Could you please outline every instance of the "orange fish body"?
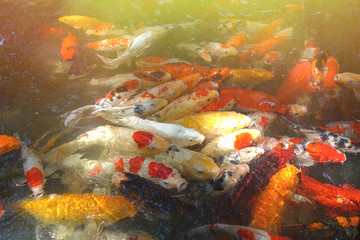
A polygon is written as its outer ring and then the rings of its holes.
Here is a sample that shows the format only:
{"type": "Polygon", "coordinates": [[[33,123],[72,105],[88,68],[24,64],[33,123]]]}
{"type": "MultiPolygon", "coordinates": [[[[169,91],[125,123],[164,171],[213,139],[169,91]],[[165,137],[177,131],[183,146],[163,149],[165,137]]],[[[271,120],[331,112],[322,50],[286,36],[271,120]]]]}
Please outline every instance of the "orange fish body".
{"type": "Polygon", "coordinates": [[[226,83],[232,82],[233,83],[243,83],[254,84],[272,80],[274,76],[271,72],[270,72],[264,69],[256,69],[252,68],[254,69],[230,69],[230,76],[228,80],[226,80],[226,83]]]}
{"type": "Polygon", "coordinates": [[[243,33],[233,36],[227,40],[226,44],[227,46],[231,46],[237,48],[244,46],[248,43],[249,39],[248,35],[246,33],[243,33]]]}
{"type": "Polygon", "coordinates": [[[334,78],[336,74],[340,73],[340,68],[338,63],[335,57],[330,56],[327,60],[325,66],[324,77],[321,82],[320,86],[322,90],[334,90],[339,88],[339,86],[335,83],[334,78]]]}
{"type": "Polygon", "coordinates": [[[313,223],[307,226],[307,229],[313,231],[324,229],[339,230],[343,230],[347,228],[354,227],[358,227],[360,224],[360,218],[359,216],[349,217],[341,216],[337,216],[334,218],[326,217],[322,217],[322,219],[318,222],[313,223]]]}
{"type": "Polygon", "coordinates": [[[309,92],[310,93],[315,92],[315,88],[311,84],[313,77],[312,67],[312,63],[307,61],[298,64],[292,69],[287,77],[281,86],[276,92],[275,97],[283,103],[288,104],[296,103],[296,102],[301,94],[309,92]]]}
{"type": "Polygon", "coordinates": [[[88,35],[90,35],[103,36],[111,34],[114,29],[114,25],[110,23],[100,23],[102,24],[95,25],[91,27],[84,32],[88,35]]]}
{"type": "Polygon", "coordinates": [[[302,195],[308,198],[313,201],[315,201],[320,205],[325,207],[331,211],[341,212],[354,211],[360,211],[360,190],[356,189],[352,187],[348,184],[343,185],[342,187],[338,187],[330,184],[325,184],[321,183],[314,179],[302,173],[301,176],[301,184],[297,191],[302,195]]]}
{"type": "Polygon", "coordinates": [[[19,149],[20,147],[20,139],[18,139],[18,138],[6,135],[0,135],[0,156],[14,149],[19,149]]]}
{"type": "Polygon", "coordinates": [[[269,24],[262,29],[258,34],[254,36],[251,42],[252,44],[261,42],[266,40],[267,39],[271,38],[277,31],[282,22],[281,18],[280,20],[275,21],[269,24]]]}
{"type": "MultiPolygon", "coordinates": [[[[194,73],[175,79],[177,80],[181,80],[187,85],[187,89],[193,89],[199,82],[202,78],[202,75],[199,73],[194,73]]],[[[192,92],[194,92],[193,90],[192,92]]]]}
{"type": "Polygon", "coordinates": [[[69,32],[68,31],[66,37],[62,40],[60,54],[64,61],[72,60],[73,59],[79,55],[79,53],[77,49],[80,45],[78,39],[69,32]]]}
{"type": "Polygon", "coordinates": [[[151,56],[139,60],[135,63],[138,68],[152,67],[155,66],[171,63],[187,63],[186,61],[179,59],[175,58],[161,57],[151,56]]]}
{"type": "Polygon", "coordinates": [[[360,121],[345,121],[343,122],[336,122],[327,124],[323,127],[319,127],[321,128],[328,131],[334,132],[338,134],[343,135],[350,138],[355,140],[359,140],[360,138],[360,121]]]}
{"type": "Polygon", "coordinates": [[[202,72],[202,81],[213,81],[219,84],[221,84],[222,81],[230,75],[230,72],[228,67],[223,67],[225,68],[216,68],[208,69],[202,72]]]}
{"type": "Polygon", "coordinates": [[[235,96],[227,95],[221,95],[211,103],[208,105],[203,109],[199,112],[217,111],[228,111],[232,109],[235,104],[236,104],[237,100],[235,96]]]}
{"type": "Polygon", "coordinates": [[[281,169],[281,170],[271,177],[268,184],[265,188],[259,195],[252,210],[252,220],[250,226],[256,228],[267,230],[275,233],[279,232],[279,227],[280,227],[285,204],[287,200],[291,197],[294,192],[299,181],[297,174],[301,171],[297,168],[293,164],[281,169]]]}
{"type": "Polygon", "coordinates": [[[19,207],[20,210],[27,212],[36,217],[42,222],[49,224],[53,224],[65,222],[74,222],[74,223],[86,221],[88,219],[92,219],[98,222],[106,222],[110,224],[126,217],[134,217],[137,211],[133,205],[123,196],[117,196],[97,195],[90,193],[84,194],[74,194],[52,195],[46,196],[39,199],[20,202],[19,207]]]}
{"type": "Polygon", "coordinates": [[[87,48],[98,51],[107,51],[122,50],[128,47],[131,40],[129,38],[115,37],[116,38],[107,39],[90,43],[86,46],[87,48]]]}

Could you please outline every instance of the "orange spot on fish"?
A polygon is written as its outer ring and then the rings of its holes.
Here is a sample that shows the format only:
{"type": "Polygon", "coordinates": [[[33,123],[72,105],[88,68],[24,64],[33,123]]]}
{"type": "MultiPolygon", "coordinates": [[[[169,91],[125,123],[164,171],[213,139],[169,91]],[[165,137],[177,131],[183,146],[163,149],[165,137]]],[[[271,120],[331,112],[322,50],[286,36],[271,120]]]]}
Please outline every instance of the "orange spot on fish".
{"type": "Polygon", "coordinates": [[[245,133],[241,133],[237,135],[236,136],[236,140],[234,142],[234,148],[239,150],[240,149],[244,148],[248,146],[249,146],[254,143],[254,139],[253,139],[251,134],[250,133],[244,132],[245,133]]]}
{"type": "Polygon", "coordinates": [[[129,167],[130,172],[135,173],[135,174],[139,172],[142,167],[142,163],[145,161],[145,157],[141,156],[137,156],[135,157],[130,159],[129,161],[130,169],[129,167]]]}
{"type": "Polygon", "coordinates": [[[255,238],[255,236],[253,232],[249,230],[242,229],[238,229],[237,231],[237,235],[242,239],[250,240],[254,240],[255,238]]]}
{"type": "Polygon", "coordinates": [[[26,179],[31,188],[37,187],[38,186],[42,184],[43,179],[43,175],[41,171],[36,167],[32,167],[31,169],[26,172],[26,179]]]}
{"type": "Polygon", "coordinates": [[[265,116],[262,116],[261,119],[258,124],[260,124],[258,125],[265,129],[266,128],[270,125],[269,118],[265,116]]]}
{"type": "Polygon", "coordinates": [[[121,172],[125,171],[124,170],[124,161],[121,157],[119,160],[114,163],[116,171],[121,172]]]}
{"type": "Polygon", "coordinates": [[[154,135],[152,133],[144,131],[137,131],[133,133],[133,140],[138,144],[138,148],[141,148],[146,146],[150,144],[152,141],[154,137],[154,135]]]}
{"type": "Polygon", "coordinates": [[[89,175],[94,176],[98,175],[102,170],[103,168],[101,164],[99,164],[101,163],[97,164],[94,168],[89,171],[88,172],[89,175]]]}
{"type": "Polygon", "coordinates": [[[154,99],[155,97],[156,96],[148,92],[144,92],[141,96],[143,98],[147,98],[154,99]]]}
{"type": "Polygon", "coordinates": [[[151,176],[154,177],[166,180],[169,177],[173,170],[170,168],[161,163],[154,162],[150,162],[148,166],[148,171],[151,176]]]}
{"type": "Polygon", "coordinates": [[[20,148],[20,139],[18,139],[18,138],[6,135],[0,135],[0,156],[14,149],[16,149],[20,148]]]}

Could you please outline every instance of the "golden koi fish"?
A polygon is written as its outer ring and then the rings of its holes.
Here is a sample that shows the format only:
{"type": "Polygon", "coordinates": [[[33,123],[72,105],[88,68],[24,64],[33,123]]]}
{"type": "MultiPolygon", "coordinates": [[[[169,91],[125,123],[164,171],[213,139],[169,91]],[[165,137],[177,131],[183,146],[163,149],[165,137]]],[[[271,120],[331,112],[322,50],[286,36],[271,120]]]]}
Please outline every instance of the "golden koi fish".
{"type": "Polygon", "coordinates": [[[235,84],[241,83],[256,84],[272,80],[274,76],[272,73],[264,69],[230,69],[230,78],[227,79],[229,80],[225,80],[227,84],[228,83],[237,83],[235,84]]]}
{"type": "Polygon", "coordinates": [[[67,222],[76,222],[85,221],[88,219],[92,219],[100,223],[103,222],[110,224],[127,217],[134,217],[137,211],[133,205],[123,196],[110,196],[104,195],[100,196],[94,194],[88,193],[86,194],[69,194],[57,195],[55,194],[43,197],[35,200],[23,201],[19,204],[19,209],[23,211],[27,212],[36,217],[43,223],[52,224],[67,222]]]}
{"type": "Polygon", "coordinates": [[[58,19],[59,21],[64,23],[76,29],[80,29],[85,32],[86,31],[90,28],[94,26],[99,25],[105,24],[105,22],[98,20],[98,19],[86,16],[76,15],[66,15],[68,16],[63,16],[58,19]]]}

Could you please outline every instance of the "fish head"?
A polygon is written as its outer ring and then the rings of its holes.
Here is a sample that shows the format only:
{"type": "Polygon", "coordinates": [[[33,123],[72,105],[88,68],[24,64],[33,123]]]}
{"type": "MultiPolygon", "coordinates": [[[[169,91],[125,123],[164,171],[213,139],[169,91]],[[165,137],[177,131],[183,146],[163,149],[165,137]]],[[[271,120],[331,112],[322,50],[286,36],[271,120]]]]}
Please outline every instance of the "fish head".
{"type": "Polygon", "coordinates": [[[276,99],[274,98],[270,98],[265,96],[261,98],[260,98],[257,105],[259,106],[257,107],[259,111],[268,112],[277,112],[282,114],[286,114],[288,111],[288,106],[287,106],[276,99]]]}
{"type": "Polygon", "coordinates": [[[61,56],[64,60],[65,61],[71,60],[79,54],[79,49],[78,49],[80,45],[79,44],[78,39],[69,32],[68,31],[67,35],[62,41],[60,53],[61,56]]]}
{"type": "Polygon", "coordinates": [[[211,179],[215,180],[219,179],[222,175],[222,171],[212,158],[198,152],[194,152],[190,159],[181,163],[183,170],[183,174],[187,176],[189,178],[197,180],[202,180],[211,179]]]}
{"type": "Polygon", "coordinates": [[[289,109],[289,113],[290,117],[295,118],[300,118],[304,116],[308,113],[308,107],[306,106],[301,105],[297,104],[290,104],[288,105],[289,109]]]}
{"type": "Polygon", "coordinates": [[[170,144],[164,139],[149,132],[145,131],[138,131],[134,132],[132,137],[135,142],[138,146],[139,152],[144,153],[154,154],[166,151],[170,148],[170,144]]]}
{"type": "Polygon", "coordinates": [[[178,171],[169,167],[168,167],[162,163],[154,162],[150,162],[148,166],[148,170],[150,175],[157,178],[157,183],[158,183],[165,188],[169,189],[173,189],[176,188],[179,192],[183,190],[187,187],[187,182],[181,175],[178,171]]]}
{"type": "Polygon", "coordinates": [[[312,156],[313,160],[320,162],[344,162],[346,159],[346,155],[342,153],[336,149],[326,144],[317,142],[312,142],[306,145],[306,151],[312,156]]]}

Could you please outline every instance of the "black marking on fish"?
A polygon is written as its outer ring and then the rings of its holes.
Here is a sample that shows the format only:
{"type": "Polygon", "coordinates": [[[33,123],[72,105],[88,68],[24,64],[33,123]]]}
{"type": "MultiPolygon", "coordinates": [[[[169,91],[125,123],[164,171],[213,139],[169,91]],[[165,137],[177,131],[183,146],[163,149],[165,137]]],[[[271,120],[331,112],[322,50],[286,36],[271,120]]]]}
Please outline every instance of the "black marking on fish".
{"type": "Polygon", "coordinates": [[[140,116],[143,115],[146,109],[144,106],[145,105],[140,104],[136,104],[134,110],[135,114],[140,115],[140,116]]]}
{"type": "Polygon", "coordinates": [[[342,139],[344,138],[340,139],[337,143],[337,146],[342,148],[346,147],[345,144],[347,143],[346,139],[342,139]]]}
{"type": "Polygon", "coordinates": [[[240,161],[236,159],[232,159],[231,161],[230,159],[230,163],[231,163],[235,165],[241,164],[240,163],[240,161]]]}
{"type": "Polygon", "coordinates": [[[180,152],[180,149],[176,146],[172,146],[166,151],[169,152],[171,151],[176,152],[180,152]]]}
{"type": "Polygon", "coordinates": [[[322,135],[321,136],[321,141],[326,142],[329,140],[329,136],[325,134],[324,134],[322,135]]]}

